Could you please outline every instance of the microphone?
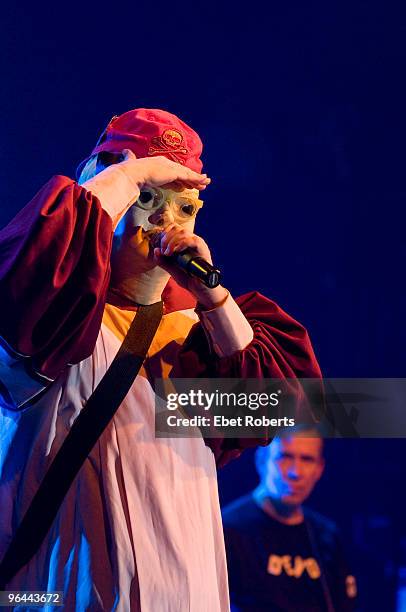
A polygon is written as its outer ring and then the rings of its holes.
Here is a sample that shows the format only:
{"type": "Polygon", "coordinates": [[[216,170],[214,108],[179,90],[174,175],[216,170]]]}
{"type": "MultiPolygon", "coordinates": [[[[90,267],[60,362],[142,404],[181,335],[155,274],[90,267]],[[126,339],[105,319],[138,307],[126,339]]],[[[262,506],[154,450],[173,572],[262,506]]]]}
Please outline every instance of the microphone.
{"type": "MultiPolygon", "coordinates": [[[[215,288],[220,284],[221,276],[221,272],[202,257],[197,255],[196,254],[193,249],[188,248],[178,253],[164,257],[191,276],[196,278],[205,285],[210,288],[215,288]]],[[[150,242],[154,248],[159,248],[161,240],[164,234],[163,232],[154,232],[149,237],[150,242]]]]}

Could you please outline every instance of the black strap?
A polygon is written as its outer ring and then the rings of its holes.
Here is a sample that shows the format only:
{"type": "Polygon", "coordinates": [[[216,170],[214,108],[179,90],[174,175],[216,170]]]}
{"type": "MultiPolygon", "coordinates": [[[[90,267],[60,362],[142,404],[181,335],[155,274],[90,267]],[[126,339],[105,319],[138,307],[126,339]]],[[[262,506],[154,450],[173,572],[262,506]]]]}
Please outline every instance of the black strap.
{"type": "Polygon", "coordinates": [[[54,520],[66,494],[84,462],[127,394],[144,360],[161,320],[163,309],[162,301],[148,306],[140,306],[125,338],[116,356],[105,374],[75,421],[42,481],[9,546],[0,564],[0,590],[5,590],[5,586],[20,569],[29,562],[39,549],[54,520]]]}

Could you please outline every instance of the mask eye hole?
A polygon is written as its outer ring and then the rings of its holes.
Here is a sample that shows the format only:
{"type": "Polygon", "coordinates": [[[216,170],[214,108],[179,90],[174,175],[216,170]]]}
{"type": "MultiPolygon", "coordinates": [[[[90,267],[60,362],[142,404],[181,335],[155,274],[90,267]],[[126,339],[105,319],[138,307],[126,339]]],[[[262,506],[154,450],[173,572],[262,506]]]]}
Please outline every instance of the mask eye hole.
{"type": "Polygon", "coordinates": [[[191,203],[183,203],[185,204],[181,204],[180,209],[182,216],[186,217],[193,216],[196,212],[197,209],[195,205],[191,203]]]}
{"type": "Polygon", "coordinates": [[[140,193],[138,199],[136,203],[139,206],[144,209],[152,209],[154,205],[155,195],[152,191],[145,189],[143,189],[140,193]]]}

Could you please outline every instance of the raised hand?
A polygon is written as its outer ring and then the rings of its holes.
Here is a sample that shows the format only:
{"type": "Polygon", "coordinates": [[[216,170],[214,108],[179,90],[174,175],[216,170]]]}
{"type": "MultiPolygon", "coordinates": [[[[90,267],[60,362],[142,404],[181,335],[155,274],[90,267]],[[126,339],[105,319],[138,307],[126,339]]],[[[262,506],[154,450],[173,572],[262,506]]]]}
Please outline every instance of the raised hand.
{"type": "Polygon", "coordinates": [[[201,174],[190,169],[176,162],[170,160],[163,156],[141,158],[137,158],[133,152],[127,148],[122,151],[124,159],[119,165],[125,168],[126,173],[136,181],[140,189],[145,185],[149,185],[153,187],[162,187],[179,191],[186,188],[193,189],[204,190],[211,181],[206,174],[201,174]]]}
{"type": "Polygon", "coordinates": [[[157,264],[169,273],[179,285],[188,290],[194,295],[200,304],[206,308],[212,308],[224,301],[228,294],[227,290],[221,286],[211,289],[207,287],[197,279],[189,275],[174,264],[168,257],[173,254],[178,253],[186,249],[192,249],[196,254],[212,264],[211,254],[208,246],[204,240],[183,226],[175,223],[172,223],[162,230],[162,235],[159,248],[154,248],[154,258],[157,264]]]}

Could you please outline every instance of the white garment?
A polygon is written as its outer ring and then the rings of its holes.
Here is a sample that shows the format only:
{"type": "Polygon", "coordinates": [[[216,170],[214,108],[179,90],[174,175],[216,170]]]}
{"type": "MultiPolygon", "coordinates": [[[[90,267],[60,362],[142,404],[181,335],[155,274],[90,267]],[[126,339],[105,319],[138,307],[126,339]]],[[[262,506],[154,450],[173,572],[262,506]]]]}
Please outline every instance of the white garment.
{"type": "MultiPolygon", "coordinates": [[[[201,437],[183,439],[155,438],[155,395],[146,374],[150,360],[159,358],[164,371],[167,353],[158,353],[167,340],[179,347],[197,317],[193,309],[164,315],[145,365],[107,428],[91,452],[67,495],[50,531],[36,556],[7,586],[8,590],[64,591],[64,609],[74,612],[105,610],[155,612],[227,612],[229,608],[226,562],[218,496],[214,456],[201,437]]],[[[1,526],[0,553],[2,557],[41,480],[74,421],[117,353],[126,330],[119,327],[124,312],[109,305],[109,325],[103,322],[93,355],[79,364],[70,367],[33,406],[20,413],[0,409],[0,472],[1,526]]],[[[25,604],[14,610],[31,610],[25,604]]],[[[129,324],[134,313],[129,313],[129,324]]]]}

